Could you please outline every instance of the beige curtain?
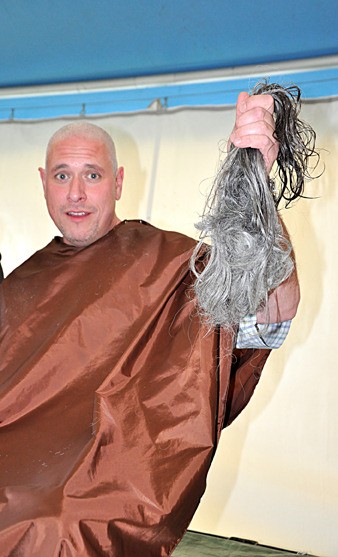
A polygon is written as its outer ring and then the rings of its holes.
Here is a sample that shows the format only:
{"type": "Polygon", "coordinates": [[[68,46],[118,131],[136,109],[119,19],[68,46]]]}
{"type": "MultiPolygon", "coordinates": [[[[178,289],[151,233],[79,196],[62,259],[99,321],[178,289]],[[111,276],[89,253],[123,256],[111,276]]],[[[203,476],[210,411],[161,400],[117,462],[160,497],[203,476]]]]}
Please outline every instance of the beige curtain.
{"type": "MultiPolygon", "coordinates": [[[[191,525],[196,530],[251,539],[260,543],[327,557],[338,557],[338,405],[336,399],[338,391],[338,376],[335,352],[338,305],[337,282],[338,268],[337,245],[338,228],[337,209],[338,99],[304,103],[302,115],[316,130],[323,160],[318,172],[325,166],[324,175],[308,185],[307,194],[315,199],[300,201],[292,208],[282,212],[295,246],[302,292],[301,306],[285,345],[271,356],[255,395],[248,408],[224,434],[209,477],[207,492],[191,525]]],[[[205,108],[101,117],[91,120],[105,128],[116,140],[119,162],[126,170],[123,198],[118,207],[119,218],[144,218],[158,226],[195,235],[193,225],[202,209],[206,192],[218,167],[219,151],[223,149],[234,120],[234,108],[205,108]]],[[[0,124],[0,249],[6,274],[36,250],[45,245],[56,232],[46,212],[37,170],[43,163],[45,146],[51,134],[67,120],[0,124]]]]}

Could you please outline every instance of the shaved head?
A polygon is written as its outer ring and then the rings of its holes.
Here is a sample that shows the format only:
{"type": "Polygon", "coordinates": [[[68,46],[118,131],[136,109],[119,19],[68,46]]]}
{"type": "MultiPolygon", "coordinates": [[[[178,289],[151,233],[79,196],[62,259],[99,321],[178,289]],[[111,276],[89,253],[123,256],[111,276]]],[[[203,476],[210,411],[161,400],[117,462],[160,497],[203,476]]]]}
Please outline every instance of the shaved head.
{"type": "Polygon", "coordinates": [[[114,173],[116,173],[118,167],[117,162],[115,145],[110,135],[102,128],[86,121],[78,121],[66,125],[57,130],[52,136],[47,146],[46,155],[46,167],[47,169],[50,152],[53,146],[61,141],[74,137],[92,139],[101,142],[106,146],[112,165],[114,173]]]}

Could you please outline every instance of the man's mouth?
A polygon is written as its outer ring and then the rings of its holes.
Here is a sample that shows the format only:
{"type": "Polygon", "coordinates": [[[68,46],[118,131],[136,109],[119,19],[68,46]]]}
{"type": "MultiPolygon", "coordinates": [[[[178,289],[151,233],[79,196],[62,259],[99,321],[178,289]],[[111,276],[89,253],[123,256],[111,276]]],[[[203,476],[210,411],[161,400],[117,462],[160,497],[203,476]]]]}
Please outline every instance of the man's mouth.
{"type": "Polygon", "coordinates": [[[90,214],[89,212],[83,211],[67,211],[66,213],[68,216],[77,218],[84,217],[90,214]]]}

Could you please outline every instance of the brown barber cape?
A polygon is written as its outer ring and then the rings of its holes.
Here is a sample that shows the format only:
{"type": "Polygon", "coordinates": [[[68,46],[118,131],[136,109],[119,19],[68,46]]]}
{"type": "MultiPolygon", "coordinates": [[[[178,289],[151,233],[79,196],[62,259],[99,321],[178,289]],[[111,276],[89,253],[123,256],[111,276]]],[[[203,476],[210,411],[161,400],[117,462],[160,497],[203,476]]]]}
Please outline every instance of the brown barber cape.
{"type": "Polygon", "coordinates": [[[186,529],[205,489],[206,477],[222,427],[238,414],[250,398],[268,354],[266,350],[233,351],[231,334],[205,328],[198,317],[191,287],[193,281],[188,264],[194,241],[180,234],[162,231],[140,221],[125,221],[92,245],[82,248],[68,246],[58,237],[12,273],[0,286],[1,315],[0,396],[0,557],[150,557],[170,555],[186,529]]]}

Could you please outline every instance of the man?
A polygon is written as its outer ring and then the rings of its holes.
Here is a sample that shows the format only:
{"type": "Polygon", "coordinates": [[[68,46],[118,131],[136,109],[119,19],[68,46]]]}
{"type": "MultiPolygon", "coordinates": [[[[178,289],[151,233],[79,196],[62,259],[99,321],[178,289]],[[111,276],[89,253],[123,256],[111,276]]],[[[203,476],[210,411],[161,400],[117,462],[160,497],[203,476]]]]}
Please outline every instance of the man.
{"type": "MultiPolygon", "coordinates": [[[[122,192],[123,168],[117,166],[114,144],[102,129],[85,123],[67,126],[55,133],[48,146],[45,169],[39,168],[49,213],[62,234],[16,270],[1,285],[0,405],[1,437],[0,479],[1,483],[0,540],[3,556],[71,556],[150,557],[170,555],[185,531],[203,493],[208,470],[223,426],[229,424],[248,402],[269,352],[267,338],[252,325],[249,335],[253,348],[245,349],[232,332],[218,329],[210,330],[200,319],[192,291],[194,278],[188,267],[195,241],[174,232],[164,232],[139,221],[120,221],[114,207],[122,192]]],[[[273,103],[270,96],[250,98],[244,93],[239,98],[235,128],[229,139],[236,145],[260,148],[269,171],[279,149],[273,135],[273,103]]],[[[298,303],[298,288],[295,275],[269,296],[270,321],[283,322],[293,319],[298,303]]],[[[257,319],[264,322],[265,311],[257,319]]]]}

